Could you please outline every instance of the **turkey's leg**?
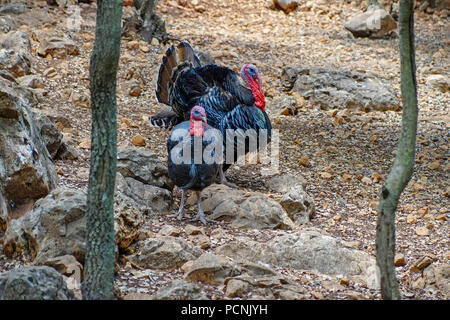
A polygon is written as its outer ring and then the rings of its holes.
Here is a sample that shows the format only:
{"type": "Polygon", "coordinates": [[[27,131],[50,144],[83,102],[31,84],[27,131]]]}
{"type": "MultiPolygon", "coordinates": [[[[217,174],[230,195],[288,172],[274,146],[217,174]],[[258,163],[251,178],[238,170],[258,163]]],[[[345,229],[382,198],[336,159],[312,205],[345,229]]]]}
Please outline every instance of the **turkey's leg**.
{"type": "Polygon", "coordinates": [[[199,220],[204,224],[205,224],[208,222],[213,222],[213,220],[208,219],[205,217],[203,209],[201,207],[201,191],[196,191],[196,194],[198,198],[198,203],[197,201],[198,207],[198,212],[197,216],[193,219],[194,221],[199,220]]]}
{"type": "Polygon", "coordinates": [[[221,164],[219,167],[219,176],[220,184],[223,184],[232,188],[237,188],[239,187],[235,184],[228,181],[227,180],[224,174],[223,170],[223,166],[221,164]]]}
{"type": "Polygon", "coordinates": [[[181,191],[182,192],[180,206],[178,212],[179,213],[172,214],[167,216],[170,217],[177,217],[178,220],[180,220],[185,217],[185,210],[184,210],[185,194],[183,188],[181,191]]]}

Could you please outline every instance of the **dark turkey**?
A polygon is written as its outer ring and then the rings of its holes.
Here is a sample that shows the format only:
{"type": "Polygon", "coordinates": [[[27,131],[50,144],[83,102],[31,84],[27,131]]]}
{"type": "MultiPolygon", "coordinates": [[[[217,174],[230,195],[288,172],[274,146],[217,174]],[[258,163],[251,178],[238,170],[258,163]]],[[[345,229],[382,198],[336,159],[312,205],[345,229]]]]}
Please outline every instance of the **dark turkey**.
{"type": "Polygon", "coordinates": [[[185,190],[192,190],[197,193],[198,201],[198,213],[195,219],[205,223],[207,221],[201,206],[201,191],[213,183],[216,178],[222,158],[222,143],[219,131],[207,124],[206,114],[204,108],[199,106],[194,106],[191,110],[190,120],[176,125],[170,133],[167,141],[168,161],[168,173],[170,178],[174,183],[182,192],[182,196],[180,206],[178,213],[170,216],[177,216],[179,220],[185,216],[184,210],[185,190]]]}
{"type": "MultiPolygon", "coordinates": [[[[256,151],[263,147],[259,142],[260,133],[267,137],[266,143],[270,141],[271,133],[271,123],[265,111],[265,99],[262,87],[262,80],[257,68],[250,64],[244,64],[241,70],[240,75],[249,88],[244,85],[233,70],[215,64],[202,66],[189,43],[182,42],[176,47],[172,45],[167,51],[160,67],[157,83],[156,96],[158,101],[166,104],[171,107],[150,118],[150,123],[155,126],[170,127],[188,119],[192,107],[196,105],[202,106],[206,112],[208,123],[219,130],[223,135],[224,147],[228,139],[233,147],[230,151],[224,148],[224,159],[230,159],[223,164],[224,171],[237,159],[239,147],[243,147],[245,154],[251,151],[256,151]],[[253,149],[249,136],[244,134],[252,131],[256,134],[257,143],[253,149]],[[241,129],[232,136],[226,137],[227,130],[236,130],[241,129]]],[[[220,173],[223,183],[227,184],[221,168],[220,173]]]]}

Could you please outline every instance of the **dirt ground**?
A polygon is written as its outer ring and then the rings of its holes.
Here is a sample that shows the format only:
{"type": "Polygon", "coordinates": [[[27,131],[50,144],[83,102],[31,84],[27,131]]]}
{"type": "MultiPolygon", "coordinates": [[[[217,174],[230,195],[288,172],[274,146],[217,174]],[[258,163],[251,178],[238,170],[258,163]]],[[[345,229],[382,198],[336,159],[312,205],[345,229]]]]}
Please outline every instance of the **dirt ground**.
{"type": "MultiPolygon", "coordinates": [[[[313,1],[314,7],[303,5],[288,15],[280,11],[269,9],[265,0],[222,0],[179,1],[160,0],[157,11],[166,22],[166,28],[171,36],[189,41],[193,47],[207,52],[220,64],[238,71],[244,63],[254,63],[262,73],[269,111],[272,97],[283,92],[279,79],[283,68],[289,66],[319,66],[330,69],[342,69],[374,75],[384,80],[400,94],[398,38],[378,39],[353,38],[343,27],[343,23],[354,14],[361,12],[361,7],[341,1],[313,1]]],[[[280,173],[301,174],[307,181],[307,191],[315,200],[316,213],[309,225],[319,228],[361,250],[375,255],[376,210],[378,193],[393,161],[400,131],[401,111],[371,112],[367,113],[350,111],[342,123],[337,123],[330,113],[306,102],[295,116],[271,116],[272,126],[280,131],[280,173]],[[304,166],[299,161],[301,157],[307,158],[311,166],[304,166]]],[[[422,289],[413,284],[421,275],[409,271],[412,264],[425,255],[435,256],[434,265],[449,263],[449,151],[450,95],[428,86],[425,79],[434,69],[442,70],[443,75],[449,73],[450,26],[448,18],[417,12],[415,24],[419,116],[415,173],[400,199],[396,219],[397,252],[404,255],[407,264],[396,269],[402,295],[407,299],[444,299],[442,292],[422,289]]],[[[55,161],[62,186],[86,188],[89,169],[89,149],[85,148],[91,126],[89,108],[70,101],[72,93],[89,96],[89,56],[94,42],[95,10],[94,5],[82,5],[81,16],[83,20],[80,30],[71,30],[66,23],[71,14],[56,7],[48,9],[44,1],[35,1],[36,11],[48,11],[49,22],[35,32],[61,37],[68,36],[80,46],[80,54],[62,59],[36,57],[33,66],[38,75],[53,67],[57,76],[44,78],[46,93],[38,107],[48,110],[55,110],[70,120],[71,127],[65,130],[66,139],[80,151],[81,159],[74,161],[55,161]]],[[[144,120],[166,106],[155,102],[155,83],[161,59],[167,47],[154,42],[150,45],[129,43],[136,39],[123,38],[118,76],[118,147],[131,146],[131,137],[139,134],[145,138],[146,148],[166,159],[167,131],[150,127],[144,120]],[[129,96],[127,86],[130,78],[140,86],[141,94],[136,97],[129,96]]],[[[311,291],[313,299],[380,299],[380,293],[355,282],[336,289],[333,279],[310,272],[278,268],[280,273],[297,277],[311,291]]],[[[142,271],[120,268],[117,278],[118,297],[130,292],[152,293],[172,279],[182,278],[183,274],[179,269],[169,272],[151,272],[152,277],[142,277],[142,271]]],[[[269,193],[257,164],[231,168],[227,173],[228,179],[245,189],[269,193]]],[[[243,234],[257,239],[270,239],[287,231],[260,231],[256,235],[221,224],[203,227],[208,234],[218,227],[222,228],[229,239],[243,234]]],[[[156,233],[165,224],[181,227],[186,222],[160,217],[148,223],[149,232],[156,233]]],[[[211,299],[225,299],[222,287],[202,284],[204,290],[211,299]]],[[[12,268],[16,263],[0,255],[0,272],[12,268]]],[[[124,7],[124,18],[133,14],[133,7],[124,7]]],[[[32,44],[34,51],[39,43],[33,39],[32,44]]],[[[175,201],[174,210],[178,209],[179,200],[175,201]]],[[[222,243],[217,241],[210,250],[222,243]]]]}

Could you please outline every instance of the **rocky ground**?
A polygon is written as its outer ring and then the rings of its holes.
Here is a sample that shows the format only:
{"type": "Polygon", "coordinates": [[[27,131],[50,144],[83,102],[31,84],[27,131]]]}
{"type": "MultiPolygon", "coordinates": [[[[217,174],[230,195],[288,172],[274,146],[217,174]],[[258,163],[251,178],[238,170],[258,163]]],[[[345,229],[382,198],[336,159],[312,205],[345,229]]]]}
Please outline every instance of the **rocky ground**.
{"type": "MultiPolygon", "coordinates": [[[[401,125],[398,39],[394,36],[378,39],[354,38],[342,25],[366,6],[342,1],[307,1],[289,14],[271,9],[264,0],[240,1],[176,1],[160,0],[158,10],[171,36],[189,41],[194,47],[207,53],[218,63],[238,71],[243,63],[254,63],[262,73],[269,114],[274,128],[279,130],[280,146],[279,173],[260,169],[265,166],[252,164],[232,167],[227,173],[228,179],[240,187],[239,191],[221,190],[239,199],[254,198],[246,207],[237,199],[231,204],[245,220],[245,215],[260,198],[275,209],[289,191],[272,182],[275,176],[288,177],[287,184],[300,185],[315,207],[301,223],[286,222],[283,209],[272,225],[239,227],[241,222],[229,221],[214,201],[214,192],[207,196],[212,213],[219,223],[207,225],[166,217],[167,213],[143,215],[133,244],[124,245],[120,252],[116,282],[117,298],[138,299],[176,297],[177,289],[192,298],[227,299],[381,299],[367,266],[358,265],[357,272],[338,266],[326,267],[346,255],[353,263],[373,264],[378,193],[392,163],[401,125]],[[322,102],[318,90],[311,99],[300,82],[289,78],[288,67],[298,77],[300,67],[353,72],[348,78],[374,77],[382,82],[387,95],[392,94],[388,108],[377,108],[378,103],[358,105],[362,97],[355,97],[355,103],[344,106],[322,102]],[[155,246],[168,249],[159,254],[174,258],[166,266],[148,267],[156,258],[150,254],[155,246]],[[297,263],[293,257],[299,254],[318,264],[297,263]],[[320,239],[308,248],[308,239],[320,239]],[[181,278],[190,282],[171,282],[181,278]]],[[[396,216],[397,272],[402,296],[407,299],[449,299],[449,160],[449,55],[450,39],[448,18],[440,11],[416,12],[416,50],[419,114],[415,172],[400,201],[396,216]]],[[[7,15],[15,21],[9,27],[27,32],[31,39],[31,69],[40,84],[35,91],[38,102],[36,107],[49,116],[63,134],[63,141],[74,148],[79,158],[53,161],[60,180],[58,186],[81,190],[87,188],[90,144],[89,56],[94,44],[95,4],[80,4],[81,24],[72,23],[77,13],[73,8],[49,7],[45,1],[24,2],[27,6],[24,13],[7,15]],[[55,38],[70,41],[61,51],[46,51],[45,42],[55,38]]],[[[153,152],[165,162],[167,131],[148,126],[147,117],[166,107],[156,102],[154,91],[158,66],[167,47],[155,41],[150,45],[126,34],[122,40],[118,79],[118,148],[134,148],[153,152]]],[[[18,256],[12,260],[2,253],[7,249],[0,244],[0,272],[28,261],[18,256]]],[[[179,193],[174,191],[174,200],[170,212],[178,211],[179,193]]],[[[134,14],[133,7],[124,7],[124,18],[134,14]]],[[[341,88],[347,97],[356,89],[341,88]]],[[[327,97],[339,97],[338,93],[330,91],[327,97]]],[[[197,208],[191,206],[187,212],[193,214],[197,208]]],[[[314,71],[307,71],[314,81],[314,71]]]]}

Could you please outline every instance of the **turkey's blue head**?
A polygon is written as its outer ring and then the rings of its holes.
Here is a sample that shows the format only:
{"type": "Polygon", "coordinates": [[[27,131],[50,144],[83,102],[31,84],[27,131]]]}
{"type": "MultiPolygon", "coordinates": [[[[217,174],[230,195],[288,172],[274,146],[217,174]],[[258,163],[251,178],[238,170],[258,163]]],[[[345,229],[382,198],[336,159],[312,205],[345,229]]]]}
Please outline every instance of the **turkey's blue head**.
{"type": "Polygon", "coordinates": [[[193,135],[197,137],[200,137],[204,135],[204,126],[206,130],[207,128],[207,120],[206,113],[203,107],[199,106],[195,106],[191,109],[190,120],[190,133],[191,137],[193,135]]]}
{"type": "Polygon", "coordinates": [[[241,69],[240,73],[241,77],[249,86],[252,92],[255,99],[255,105],[260,108],[264,113],[265,109],[265,98],[262,87],[262,80],[258,70],[256,66],[252,64],[244,64],[241,69]]]}

